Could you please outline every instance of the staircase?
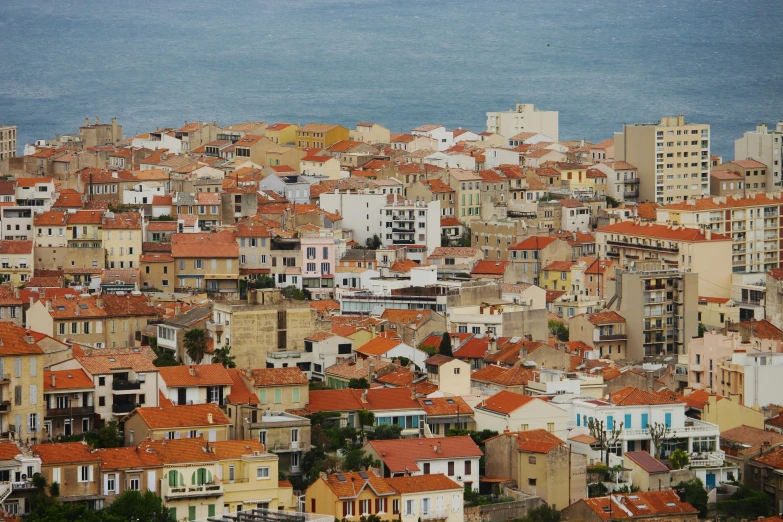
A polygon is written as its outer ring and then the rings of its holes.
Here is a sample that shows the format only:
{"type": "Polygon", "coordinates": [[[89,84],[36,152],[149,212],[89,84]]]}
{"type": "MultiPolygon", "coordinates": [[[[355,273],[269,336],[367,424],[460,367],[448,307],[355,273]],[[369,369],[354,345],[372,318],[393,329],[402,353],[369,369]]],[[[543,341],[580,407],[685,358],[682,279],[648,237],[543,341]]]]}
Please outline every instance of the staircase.
{"type": "Polygon", "coordinates": [[[9,497],[12,492],[12,488],[10,483],[5,483],[7,484],[0,484],[0,505],[9,497]]]}

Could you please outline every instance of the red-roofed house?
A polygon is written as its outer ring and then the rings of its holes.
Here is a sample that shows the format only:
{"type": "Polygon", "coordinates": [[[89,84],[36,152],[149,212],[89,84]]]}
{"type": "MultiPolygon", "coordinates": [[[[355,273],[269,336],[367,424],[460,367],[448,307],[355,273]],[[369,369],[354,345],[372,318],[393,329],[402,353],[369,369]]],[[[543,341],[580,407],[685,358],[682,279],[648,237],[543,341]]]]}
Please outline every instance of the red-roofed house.
{"type": "Polygon", "coordinates": [[[566,241],[548,236],[531,236],[519,243],[508,248],[511,262],[515,265],[515,272],[518,277],[518,282],[530,283],[538,285],[543,267],[555,261],[570,261],[572,257],[572,247],[566,241]]]}
{"type": "Polygon", "coordinates": [[[483,453],[469,435],[450,437],[440,437],[421,439],[378,440],[369,442],[362,448],[366,453],[381,461],[381,474],[385,477],[410,476],[437,474],[445,474],[464,487],[469,485],[474,489],[478,489],[479,475],[479,460],[483,453]]]}
{"type": "Polygon", "coordinates": [[[230,440],[229,429],[231,422],[216,403],[207,404],[180,405],[161,407],[139,407],[123,418],[125,444],[129,446],[137,444],[140,439],[163,440],[171,440],[202,437],[210,442],[230,440]]]}
{"type": "Polygon", "coordinates": [[[484,429],[488,429],[500,432],[507,430],[517,429],[522,431],[542,429],[557,436],[566,437],[567,411],[551,404],[544,400],[508,391],[501,391],[479,403],[474,409],[475,422],[484,429]]]}
{"type": "Polygon", "coordinates": [[[94,423],[95,401],[94,396],[95,386],[89,375],[81,369],[72,370],[44,371],[43,381],[44,389],[44,401],[46,408],[44,415],[44,423],[48,428],[47,433],[50,438],[54,438],[60,435],[66,436],[77,435],[91,431],[95,428],[94,423]]]}
{"type": "Polygon", "coordinates": [[[420,369],[424,369],[424,361],[430,356],[425,352],[413,347],[399,340],[378,336],[356,349],[357,357],[381,359],[382,358],[391,360],[391,359],[403,357],[411,361],[420,369]]]}
{"type": "Polygon", "coordinates": [[[604,522],[611,520],[653,520],[657,522],[697,522],[699,518],[699,510],[687,501],[681,500],[676,490],[669,489],[660,491],[642,491],[631,493],[617,493],[604,497],[581,498],[563,509],[561,513],[564,521],[604,522]]]}
{"type": "Polygon", "coordinates": [[[603,311],[590,314],[580,314],[568,319],[569,337],[570,341],[581,341],[598,351],[598,357],[619,360],[627,359],[627,328],[625,318],[615,311],[603,311]]]}
{"type": "Polygon", "coordinates": [[[563,441],[545,429],[533,429],[535,430],[510,431],[502,433],[485,441],[486,465],[485,477],[489,479],[511,479],[515,481],[518,489],[529,494],[539,496],[554,509],[568,505],[572,499],[586,497],[586,482],[576,478],[577,469],[583,471],[586,465],[584,456],[575,453],[571,453],[563,441]]]}

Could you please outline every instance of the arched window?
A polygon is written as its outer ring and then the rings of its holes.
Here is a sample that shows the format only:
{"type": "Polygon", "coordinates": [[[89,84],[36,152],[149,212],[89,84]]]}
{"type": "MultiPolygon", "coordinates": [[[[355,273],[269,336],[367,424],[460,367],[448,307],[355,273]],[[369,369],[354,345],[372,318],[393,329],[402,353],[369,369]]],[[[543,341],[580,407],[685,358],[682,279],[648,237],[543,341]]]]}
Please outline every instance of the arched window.
{"type": "Polygon", "coordinates": [[[168,474],[169,487],[175,487],[184,485],[184,476],[179,472],[175,470],[171,470],[168,474]]]}
{"type": "Polygon", "coordinates": [[[212,476],[211,472],[204,468],[199,468],[192,474],[191,483],[193,485],[203,485],[212,482],[212,476]]]}

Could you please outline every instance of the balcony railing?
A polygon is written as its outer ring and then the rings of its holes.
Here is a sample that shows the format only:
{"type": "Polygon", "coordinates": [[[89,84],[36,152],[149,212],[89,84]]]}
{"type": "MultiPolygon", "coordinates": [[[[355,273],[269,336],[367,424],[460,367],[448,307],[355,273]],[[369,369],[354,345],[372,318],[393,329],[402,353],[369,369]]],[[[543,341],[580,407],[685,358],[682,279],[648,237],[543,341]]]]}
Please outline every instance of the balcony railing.
{"type": "Polygon", "coordinates": [[[714,467],[723,466],[725,459],[725,453],[721,451],[722,452],[696,453],[692,454],[687,468],[714,467]]]}
{"type": "Polygon", "coordinates": [[[210,319],[210,320],[207,321],[207,329],[210,330],[217,332],[223,332],[225,327],[226,326],[222,323],[217,323],[210,319]]]}
{"type": "Polygon", "coordinates": [[[190,485],[174,487],[167,487],[164,491],[164,497],[168,500],[195,497],[209,497],[222,496],[224,492],[222,484],[219,480],[201,485],[190,485]]]}
{"type": "Polygon", "coordinates": [[[599,341],[603,341],[623,340],[627,339],[627,334],[621,333],[623,334],[617,333],[619,334],[606,334],[600,333],[599,336],[599,341]]]}
{"type": "Polygon", "coordinates": [[[624,185],[625,184],[638,184],[640,183],[640,179],[638,178],[632,178],[630,179],[625,179],[622,181],[624,185]]]}
{"type": "Polygon", "coordinates": [[[141,386],[141,382],[137,380],[121,380],[113,379],[112,390],[139,390],[141,386]]]}
{"type": "Polygon", "coordinates": [[[120,403],[122,404],[112,404],[112,414],[123,414],[128,413],[134,410],[137,406],[134,404],[120,403]]]}
{"type": "Polygon", "coordinates": [[[447,519],[449,515],[449,510],[429,510],[421,514],[421,520],[430,520],[447,519]]]}
{"type": "Polygon", "coordinates": [[[94,406],[84,406],[82,407],[46,408],[45,417],[65,417],[90,415],[94,414],[94,406]]]}
{"type": "Polygon", "coordinates": [[[292,442],[277,442],[272,445],[268,445],[268,449],[275,451],[279,451],[283,452],[290,451],[306,451],[309,449],[309,445],[307,442],[301,441],[292,442]]]}

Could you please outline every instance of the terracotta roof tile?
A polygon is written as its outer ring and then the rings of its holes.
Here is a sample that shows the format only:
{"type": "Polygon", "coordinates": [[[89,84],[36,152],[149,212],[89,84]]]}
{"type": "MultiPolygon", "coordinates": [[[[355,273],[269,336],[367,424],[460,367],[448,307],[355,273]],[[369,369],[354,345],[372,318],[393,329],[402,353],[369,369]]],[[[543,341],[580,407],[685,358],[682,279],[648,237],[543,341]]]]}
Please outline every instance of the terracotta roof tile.
{"type": "Polygon", "coordinates": [[[751,320],[749,321],[745,321],[738,323],[743,327],[752,332],[754,337],[757,337],[761,339],[769,339],[783,341],[783,331],[782,331],[767,320],[751,320]]]}
{"type": "Polygon", "coordinates": [[[356,351],[365,355],[371,355],[380,356],[385,354],[390,350],[404,343],[398,340],[389,339],[384,337],[377,337],[359,347],[356,351]]]}
{"type": "Polygon", "coordinates": [[[74,357],[90,375],[100,375],[112,373],[116,369],[130,369],[136,372],[157,372],[158,368],[154,366],[151,359],[142,353],[112,354],[96,353],[94,352],[87,355],[74,357]]]}
{"type": "Polygon", "coordinates": [[[725,241],[731,241],[730,237],[724,235],[713,233],[710,239],[707,238],[706,232],[701,229],[696,228],[674,227],[670,228],[666,225],[656,224],[638,224],[632,221],[625,221],[602,227],[597,229],[596,232],[626,234],[634,236],[690,242],[725,241]]]}
{"type": "Polygon", "coordinates": [[[324,481],[337,497],[341,499],[347,499],[356,498],[366,487],[371,489],[376,495],[383,496],[389,496],[394,494],[395,490],[387,483],[387,479],[378,476],[371,470],[365,473],[367,478],[362,477],[359,472],[344,472],[340,474],[332,474],[324,478],[317,479],[324,481]]]}
{"type": "Polygon", "coordinates": [[[44,391],[50,392],[52,391],[77,389],[94,388],[94,384],[91,378],[81,369],[73,370],[56,370],[58,371],[45,370],[43,379],[44,385],[44,391]]]}
{"type": "Polygon", "coordinates": [[[624,323],[625,319],[618,313],[614,311],[604,311],[600,312],[597,312],[587,315],[587,318],[590,323],[597,325],[601,324],[614,323],[624,323]]]}
{"type": "Polygon", "coordinates": [[[187,366],[184,365],[159,368],[159,374],[168,387],[214,386],[223,385],[231,385],[233,381],[225,367],[221,364],[204,364],[187,366]]]}
{"type": "Polygon", "coordinates": [[[101,457],[92,451],[89,445],[84,442],[66,442],[64,443],[53,443],[39,444],[31,446],[31,450],[40,457],[43,465],[62,464],[88,462],[99,462],[101,457]]]}
{"type": "Polygon", "coordinates": [[[286,368],[274,368],[254,369],[244,372],[254,385],[259,387],[270,386],[308,384],[307,376],[297,367],[288,367],[286,368]]]}
{"type": "Polygon", "coordinates": [[[504,414],[509,414],[514,411],[534,400],[540,400],[529,396],[525,396],[512,392],[503,390],[482,402],[476,408],[485,409],[494,412],[504,414]]]}
{"type": "Polygon", "coordinates": [[[556,238],[545,236],[532,236],[519,243],[510,247],[509,250],[540,250],[548,246],[557,240],[556,238]]]}
{"type": "MultiPolygon", "coordinates": [[[[452,480],[443,474],[432,474],[428,475],[403,476],[389,478],[385,480],[396,492],[403,494],[413,494],[423,492],[433,492],[442,491],[461,490],[462,486],[452,480]]],[[[433,439],[425,439],[429,441],[433,439]]]]}
{"type": "Polygon", "coordinates": [[[680,501],[676,491],[671,490],[625,493],[616,493],[609,497],[601,497],[587,498],[581,500],[603,520],[645,518],[655,517],[657,519],[665,518],[670,519],[683,514],[698,514],[698,510],[689,503],[680,501]]]}
{"type": "Polygon", "coordinates": [[[206,404],[181,405],[165,407],[143,407],[137,408],[130,415],[138,414],[151,429],[174,428],[227,425],[231,422],[215,403],[206,404]],[[208,421],[211,413],[212,422],[208,421]]]}
{"type": "Polygon", "coordinates": [[[623,454],[649,473],[667,473],[670,471],[668,467],[663,464],[649,453],[645,451],[628,451],[623,454]]]}
{"type": "Polygon", "coordinates": [[[2,321],[0,324],[0,339],[2,339],[2,345],[0,345],[0,357],[14,355],[37,355],[45,353],[38,345],[34,336],[28,334],[25,328],[18,326],[11,322],[2,321]]]}
{"type": "Polygon", "coordinates": [[[168,440],[146,440],[138,445],[140,452],[148,452],[152,455],[157,456],[163,464],[175,464],[209,462],[214,462],[218,460],[216,453],[208,452],[204,450],[206,443],[202,436],[196,438],[192,438],[168,440]]]}
{"type": "Polygon", "coordinates": [[[611,403],[618,405],[625,406],[652,405],[673,404],[677,404],[681,401],[674,400],[658,395],[630,386],[629,386],[610,394],[611,403]]]}
{"type": "Polygon", "coordinates": [[[559,438],[545,430],[541,429],[524,431],[503,433],[491,438],[490,440],[499,437],[503,437],[516,438],[518,445],[518,450],[523,452],[536,453],[547,453],[557,447],[561,446],[565,443],[559,438]]]}
{"type": "Polygon", "coordinates": [[[133,447],[111,448],[104,448],[96,450],[95,454],[99,457],[101,462],[100,467],[103,470],[141,469],[152,467],[160,467],[163,463],[158,455],[144,451],[140,451],[138,447],[134,446],[133,447]]]}
{"type": "Polygon", "coordinates": [[[231,403],[236,404],[259,404],[260,402],[258,398],[248,386],[242,377],[239,370],[235,368],[229,368],[227,371],[232,381],[231,388],[231,393],[226,396],[227,400],[231,403]]]}
{"type": "Polygon", "coordinates": [[[457,415],[458,410],[460,415],[472,415],[475,411],[466,403],[462,397],[455,396],[453,397],[427,397],[417,399],[422,408],[428,416],[450,416],[457,415]]]}

